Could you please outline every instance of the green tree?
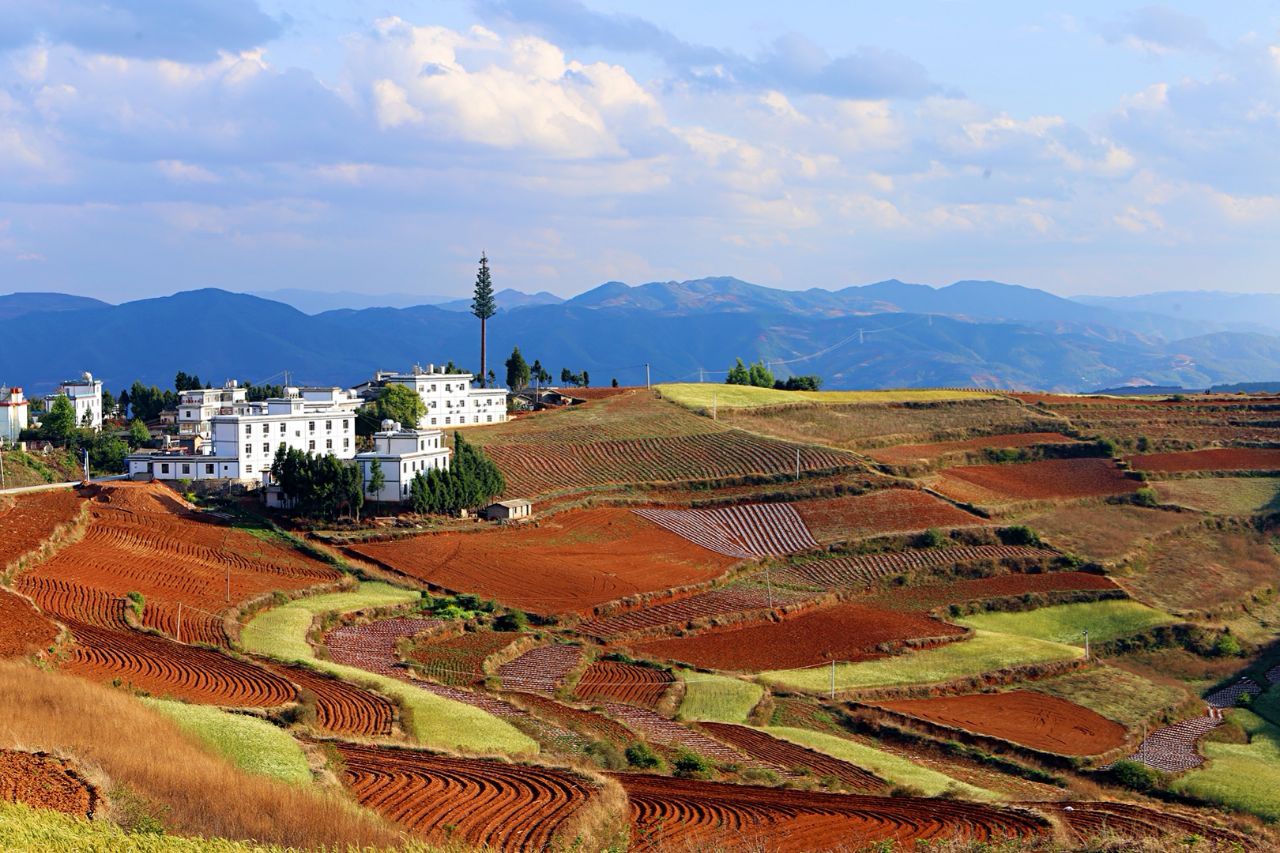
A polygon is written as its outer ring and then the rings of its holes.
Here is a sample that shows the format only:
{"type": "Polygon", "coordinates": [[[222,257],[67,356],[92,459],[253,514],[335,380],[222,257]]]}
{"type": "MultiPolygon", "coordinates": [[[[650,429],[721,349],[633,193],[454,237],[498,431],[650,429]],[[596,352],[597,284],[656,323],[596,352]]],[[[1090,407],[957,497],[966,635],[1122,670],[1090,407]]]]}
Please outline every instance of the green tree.
{"type": "Polygon", "coordinates": [[[528,386],[531,376],[531,370],[517,346],[513,348],[511,356],[505,361],[506,371],[506,384],[514,392],[518,392],[528,386]]]}
{"type": "Polygon", "coordinates": [[[130,425],[129,434],[129,441],[134,447],[138,447],[148,443],[151,439],[150,432],[144,423],[138,419],[134,419],[130,425]]]}
{"type": "Polygon", "coordinates": [[[741,358],[738,358],[735,365],[729,370],[726,379],[726,384],[739,385],[750,385],[750,375],[748,370],[741,358]]]}
{"type": "Polygon", "coordinates": [[[372,498],[376,501],[386,481],[385,476],[380,459],[375,457],[370,461],[368,481],[364,488],[372,498]]]}
{"type": "Polygon", "coordinates": [[[540,387],[544,380],[543,379],[545,371],[539,359],[535,359],[530,372],[530,379],[539,385],[538,389],[540,392],[540,387]]]}
{"type": "Polygon", "coordinates": [[[589,372],[585,369],[580,373],[581,381],[581,386],[585,388],[590,388],[590,381],[589,372]]]}
{"type": "Polygon", "coordinates": [[[69,398],[64,395],[57,395],[53,400],[47,412],[41,419],[41,433],[43,438],[52,441],[66,441],[73,436],[77,428],[74,407],[69,398]]]}
{"type": "Polygon", "coordinates": [[[749,375],[749,384],[756,387],[772,388],[774,385],[774,378],[772,374],[762,361],[752,364],[748,371],[749,375]]]}
{"type": "Polygon", "coordinates": [[[483,386],[487,369],[486,354],[486,321],[494,316],[497,308],[486,254],[482,252],[474,290],[472,306],[472,314],[481,322],[480,353],[481,358],[479,378],[483,386]]]}
{"type": "Polygon", "coordinates": [[[357,430],[359,434],[370,435],[380,429],[382,420],[393,420],[408,428],[415,428],[427,411],[425,404],[415,390],[403,385],[389,384],[383,387],[377,399],[361,408],[357,416],[357,430]]]}

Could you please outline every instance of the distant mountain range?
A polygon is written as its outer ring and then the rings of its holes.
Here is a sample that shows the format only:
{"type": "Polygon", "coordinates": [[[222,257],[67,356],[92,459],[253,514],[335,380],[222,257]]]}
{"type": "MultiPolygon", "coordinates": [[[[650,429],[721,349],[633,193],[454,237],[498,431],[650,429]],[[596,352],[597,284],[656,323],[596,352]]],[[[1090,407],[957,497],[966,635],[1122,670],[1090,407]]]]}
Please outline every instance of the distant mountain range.
{"type": "MultiPolygon", "coordinates": [[[[819,373],[829,388],[963,386],[1077,390],[1144,385],[1202,388],[1217,384],[1272,381],[1280,375],[1280,332],[1276,313],[1260,313],[1267,297],[1252,297],[1254,309],[1215,310],[1216,301],[1234,306],[1240,294],[1195,294],[1195,303],[1162,296],[1071,301],[1030,287],[968,280],[939,288],[893,281],[833,290],[783,291],[725,277],[638,285],[610,281],[566,301],[547,293],[499,292],[499,314],[489,322],[489,366],[502,375],[502,363],[515,344],[558,376],[561,367],[590,371],[594,384],[643,382],[646,361],[654,382],[699,379],[719,381],[734,358],[769,360],[777,374],[819,373]]],[[[352,384],[375,371],[448,360],[478,369],[478,330],[466,298],[419,305],[343,307],[306,313],[330,299],[341,305],[352,295],[278,291],[279,299],[207,289],[114,305],[64,294],[11,294],[0,298],[0,382],[25,385],[32,394],[46,391],[62,379],[90,369],[115,390],[137,379],[166,386],[180,369],[217,383],[228,377],[261,382],[287,369],[296,383],[352,384]]],[[[386,294],[361,300],[394,301],[386,294]]]]}

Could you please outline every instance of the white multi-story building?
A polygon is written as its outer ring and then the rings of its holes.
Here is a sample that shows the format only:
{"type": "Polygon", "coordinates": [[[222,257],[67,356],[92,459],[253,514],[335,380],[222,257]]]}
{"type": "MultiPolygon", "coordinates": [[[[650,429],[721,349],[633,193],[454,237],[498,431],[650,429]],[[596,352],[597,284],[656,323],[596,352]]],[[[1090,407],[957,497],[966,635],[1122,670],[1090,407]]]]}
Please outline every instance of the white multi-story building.
{"type": "Polygon", "coordinates": [[[451,452],[440,430],[427,430],[404,428],[394,421],[383,421],[381,430],[373,435],[374,450],[357,454],[355,459],[361,467],[368,500],[384,502],[402,502],[408,500],[412,480],[419,473],[432,469],[442,470],[448,468],[451,452]],[[385,483],[376,495],[367,491],[374,459],[380,463],[385,483]]]}
{"type": "Polygon", "coordinates": [[[0,441],[16,442],[22,430],[27,428],[29,421],[29,406],[21,387],[0,388],[0,441]]]}
{"type": "Polygon", "coordinates": [[[417,393],[425,404],[427,411],[417,426],[424,429],[496,423],[507,421],[507,391],[499,388],[487,389],[472,387],[473,373],[445,373],[443,369],[430,364],[425,368],[415,365],[410,373],[378,372],[372,384],[394,384],[409,387],[417,393]]]}
{"type": "Polygon", "coordinates": [[[229,380],[220,389],[193,389],[181,393],[177,410],[177,423],[180,436],[199,436],[208,440],[210,435],[212,417],[222,414],[233,414],[236,404],[246,403],[247,391],[234,380],[229,380]]]}
{"type": "Polygon", "coordinates": [[[44,398],[47,411],[58,396],[65,396],[71,401],[75,414],[77,427],[86,426],[100,431],[102,424],[102,381],[94,378],[91,373],[86,372],[78,379],[64,381],[55,393],[44,398]]]}

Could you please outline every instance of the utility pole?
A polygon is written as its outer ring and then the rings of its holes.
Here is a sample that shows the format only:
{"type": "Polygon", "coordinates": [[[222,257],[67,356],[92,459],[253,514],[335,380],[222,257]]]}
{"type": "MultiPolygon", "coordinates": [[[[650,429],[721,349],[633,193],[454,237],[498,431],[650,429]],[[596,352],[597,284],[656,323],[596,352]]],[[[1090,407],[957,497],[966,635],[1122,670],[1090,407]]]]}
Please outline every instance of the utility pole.
{"type": "Polygon", "coordinates": [[[774,602],[771,583],[770,570],[767,564],[765,570],[769,609],[772,611],[774,606],[774,602]]]}
{"type": "Polygon", "coordinates": [[[795,479],[798,481],[800,478],[800,448],[796,447],[795,464],[795,479]]]}
{"type": "Polygon", "coordinates": [[[718,420],[717,409],[717,392],[713,390],[712,409],[712,416],[713,420],[718,420]]]}
{"type": "Polygon", "coordinates": [[[646,389],[649,389],[651,387],[650,376],[650,367],[649,363],[645,363],[644,367],[646,372],[646,389]]]}
{"type": "Polygon", "coordinates": [[[833,657],[831,661],[830,676],[830,698],[834,700],[835,696],[835,661],[833,657]]]}
{"type": "Polygon", "coordinates": [[[1085,660],[1088,660],[1090,656],[1089,633],[1086,628],[1083,632],[1085,647],[1085,660]]]}
{"type": "Polygon", "coordinates": [[[84,451],[84,459],[83,463],[84,475],[84,481],[87,483],[90,479],[89,460],[89,456],[87,448],[84,451]]]}
{"type": "Polygon", "coordinates": [[[182,606],[181,602],[178,602],[177,613],[176,638],[178,644],[182,642],[181,636],[182,624],[182,606]]]}
{"type": "Polygon", "coordinates": [[[231,588],[230,565],[228,563],[226,570],[226,601],[229,605],[231,601],[231,594],[230,590],[231,588]]]}
{"type": "Polygon", "coordinates": [[[4,490],[4,473],[3,456],[3,452],[0,452],[0,490],[4,490]]]}
{"type": "Polygon", "coordinates": [[[704,376],[704,369],[700,367],[698,371],[699,375],[699,383],[703,383],[705,381],[704,376]]]}

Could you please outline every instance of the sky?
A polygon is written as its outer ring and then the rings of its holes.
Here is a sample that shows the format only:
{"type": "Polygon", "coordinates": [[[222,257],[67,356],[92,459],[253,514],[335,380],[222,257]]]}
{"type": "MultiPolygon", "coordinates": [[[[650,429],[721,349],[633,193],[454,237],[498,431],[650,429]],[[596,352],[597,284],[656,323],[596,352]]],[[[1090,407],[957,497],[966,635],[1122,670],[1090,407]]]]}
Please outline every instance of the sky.
{"type": "Polygon", "coordinates": [[[284,288],[455,296],[470,292],[479,254],[488,253],[496,287],[571,295],[612,279],[631,283],[725,275],[784,289],[836,288],[891,278],[939,285],[962,279],[995,279],[1070,295],[1202,290],[1280,291],[1280,6],[1259,0],[1126,6],[1115,2],[763,2],[706,3],[608,0],[182,0],[0,0],[0,292],[53,289],[119,302],[201,287],[260,292],[284,288]]]}

